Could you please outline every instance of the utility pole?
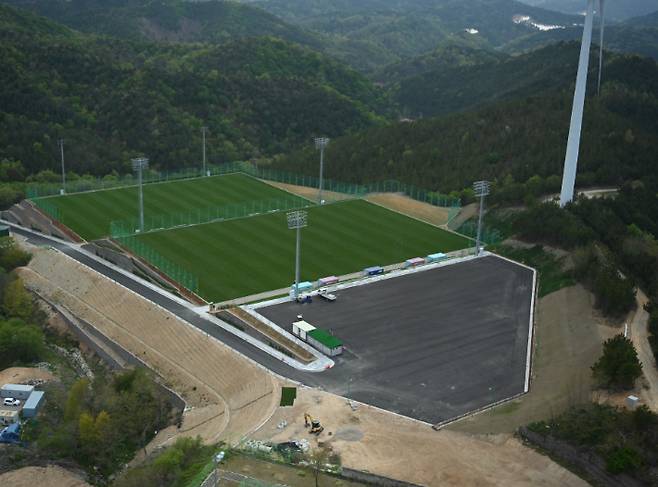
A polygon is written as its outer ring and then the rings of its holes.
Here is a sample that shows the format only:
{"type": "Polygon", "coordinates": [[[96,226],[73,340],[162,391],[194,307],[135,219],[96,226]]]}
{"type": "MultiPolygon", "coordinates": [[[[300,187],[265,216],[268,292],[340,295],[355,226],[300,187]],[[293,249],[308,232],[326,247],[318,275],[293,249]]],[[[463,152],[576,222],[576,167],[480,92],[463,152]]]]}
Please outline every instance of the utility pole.
{"type": "Polygon", "coordinates": [[[64,139],[60,138],[58,141],[58,144],[60,148],[61,161],[62,179],[62,189],[61,193],[64,194],[66,193],[66,178],[65,169],[64,146],[64,139]]]}
{"type": "Polygon", "coordinates": [[[303,210],[295,210],[287,213],[288,228],[296,230],[296,247],[295,270],[295,278],[294,297],[296,301],[299,296],[300,268],[301,244],[301,228],[306,227],[308,220],[307,211],[303,210]]]}
{"type": "Polygon", "coordinates": [[[490,195],[490,182],[482,180],[484,181],[478,181],[473,184],[473,188],[476,196],[480,198],[479,214],[478,223],[476,243],[476,256],[479,256],[481,253],[481,245],[482,227],[484,206],[484,202],[485,196],[490,195]]]}
{"type": "Polygon", "coordinates": [[[149,163],[149,159],[142,157],[132,159],[132,163],[133,171],[137,172],[138,176],[138,193],[139,215],[139,228],[140,232],[144,232],[144,216],[143,193],[143,170],[148,168],[149,163]]]}
{"type": "Polygon", "coordinates": [[[318,202],[321,206],[323,203],[322,195],[323,189],[323,178],[324,156],[324,151],[330,140],[329,138],[325,137],[315,138],[315,143],[316,149],[320,149],[320,168],[319,185],[318,202]]]}
{"type": "Polygon", "coordinates": [[[206,133],[208,129],[208,127],[203,125],[202,130],[202,143],[203,165],[203,176],[207,176],[206,161],[206,133]]]}

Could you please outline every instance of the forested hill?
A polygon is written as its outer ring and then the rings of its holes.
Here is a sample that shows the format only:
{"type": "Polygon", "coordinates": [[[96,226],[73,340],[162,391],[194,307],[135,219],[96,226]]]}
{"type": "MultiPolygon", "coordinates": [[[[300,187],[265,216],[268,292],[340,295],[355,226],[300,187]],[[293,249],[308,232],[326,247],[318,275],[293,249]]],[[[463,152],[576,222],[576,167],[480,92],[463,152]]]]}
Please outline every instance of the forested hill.
{"type": "Polygon", "coordinates": [[[6,4],[27,9],[82,32],[101,34],[125,39],[186,42],[222,42],[248,37],[271,36],[319,49],[322,43],[317,36],[299,27],[292,25],[261,9],[233,1],[216,1],[190,2],[182,0],[1,0],[6,4]]]}
{"type": "MultiPolygon", "coordinates": [[[[535,174],[550,182],[546,187],[558,192],[564,158],[573,92],[570,87],[556,92],[518,100],[499,102],[476,111],[373,129],[332,141],[325,158],[326,177],[357,182],[394,179],[446,192],[465,188],[478,179],[524,182],[535,174]]],[[[604,84],[601,97],[594,97],[591,89],[585,114],[579,171],[579,184],[614,184],[656,173],[655,156],[658,152],[658,67],[654,61],[646,58],[617,56],[606,63],[604,84]]],[[[301,151],[273,162],[274,167],[314,174],[317,168],[317,159],[311,151],[301,151]]]]}
{"type": "Polygon", "coordinates": [[[287,21],[332,38],[332,45],[327,46],[327,51],[362,71],[370,73],[379,70],[385,65],[430,52],[443,41],[468,29],[486,47],[493,48],[538,31],[540,26],[549,25],[565,26],[580,22],[581,18],[529,6],[513,0],[258,0],[255,4],[287,21]]]}
{"type": "MultiPolygon", "coordinates": [[[[607,25],[605,29],[605,39],[604,44],[607,49],[628,53],[633,53],[658,59],[658,25],[653,25],[653,16],[637,19],[623,23],[612,25],[607,25]]],[[[552,43],[573,40],[580,40],[582,36],[582,27],[574,26],[563,29],[557,29],[546,32],[539,32],[513,40],[501,47],[503,51],[513,54],[530,51],[552,43]]],[[[594,28],[594,42],[597,43],[599,34],[598,28],[594,28]]]]}
{"type": "Polygon", "coordinates": [[[440,43],[434,51],[389,65],[376,72],[372,77],[379,82],[390,85],[405,79],[421,75],[430,72],[440,72],[466,66],[472,66],[507,59],[508,55],[486,47],[485,43],[480,42],[474,37],[468,34],[454,35],[440,43]]]}
{"type": "Polygon", "coordinates": [[[359,74],[312,51],[272,38],[248,39],[221,45],[148,44],[80,34],[37,16],[5,6],[0,6],[0,159],[6,157],[18,159],[32,172],[56,165],[58,152],[56,140],[61,136],[66,140],[68,165],[71,171],[101,173],[122,167],[137,152],[145,152],[157,167],[177,167],[200,162],[201,126],[209,126],[208,150],[211,161],[235,160],[287,151],[319,134],[336,136],[372,126],[381,120],[374,112],[384,106],[381,92],[359,74]]]}
{"type": "MultiPolygon", "coordinates": [[[[498,100],[524,97],[550,91],[562,89],[573,84],[580,48],[579,44],[573,42],[554,44],[523,55],[513,57],[500,54],[480,55],[482,62],[462,65],[455,63],[451,65],[441,65],[422,74],[403,79],[392,87],[392,96],[402,108],[402,112],[412,117],[430,117],[469,109],[498,100]]],[[[594,59],[599,55],[597,49],[594,59]]]]}

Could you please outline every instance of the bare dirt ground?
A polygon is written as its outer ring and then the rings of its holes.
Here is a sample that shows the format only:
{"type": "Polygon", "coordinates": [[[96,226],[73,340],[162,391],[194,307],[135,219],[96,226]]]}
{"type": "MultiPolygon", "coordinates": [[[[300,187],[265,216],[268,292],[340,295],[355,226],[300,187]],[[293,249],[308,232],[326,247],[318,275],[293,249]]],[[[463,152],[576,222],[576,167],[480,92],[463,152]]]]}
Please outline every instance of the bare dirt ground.
{"type": "MultiPolygon", "coordinates": [[[[265,180],[260,180],[263,182],[270,185],[288,192],[315,202],[317,202],[318,194],[318,188],[313,188],[265,180]]],[[[353,199],[352,196],[341,193],[329,191],[323,191],[323,199],[328,202],[339,201],[353,199]]]]}
{"type": "Polygon", "coordinates": [[[24,384],[30,381],[37,380],[47,382],[59,380],[55,376],[48,371],[43,369],[28,367],[12,367],[0,371],[0,385],[9,383],[20,384],[24,384]]]}
{"type": "Polygon", "coordinates": [[[309,389],[298,389],[298,396],[294,406],[278,409],[272,419],[253,435],[256,439],[279,442],[306,438],[314,448],[323,443],[340,455],[344,466],[423,485],[432,486],[583,486],[588,484],[548,458],[525,446],[510,435],[476,436],[447,430],[435,431],[427,425],[361,404],[355,412],[344,398],[327,393],[309,389]],[[321,421],[326,429],[318,438],[309,434],[304,426],[303,415],[305,411],[321,421]],[[276,427],[284,419],[289,425],[281,430],[276,427]]]}
{"type": "MultiPolygon", "coordinates": [[[[66,308],[74,315],[87,321],[108,337],[139,358],[164,378],[169,386],[184,397],[190,409],[185,415],[183,425],[176,433],[191,436],[199,435],[207,442],[225,441],[236,442],[268,418],[278,403],[280,390],[274,376],[219,342],[178,319],[165,310],[142,298],[95,272],[54,250],[35,249],[33,258],[28,268],[21,269],[20,274],[29,288],[66,308]]],[[[173,440],[173,430],[164,430],[151,447],[173,440]]]]}
{"type": "Polygon", "coordinates": [[[89,487],[91,486],[73,473],[57,466],[49,466],[47,467],[27,467],[16,470],[0,475],[0,485],[14,487],[36,487],[40,486],[57,487],[89,487]]]}
{"type": "MultiPolygon", "coordinates": [[[[401,194],[393,193],[381,193],[369,195],[364,199],[371,202],[437,226],[442,226],[446,224],[449,216],[449,212],[448,208],[437,207],[429,204],[420,202],[407,197],[401,194]]],[[[314,201],[317,200],[318,189],[311,188],[269,181],[264,182],[278,188],[314,201]]],[[[324,198],[328,201],[339,201],[353,198],[351,196],[340,193],[323,191],[324,198]]]]}
{"type": "Polygon", "coordinates": [[[643,372],[645,383],[641,390],[636,394],[642,401],[646,405],[654,411],[658,412],[658,370],[655,359],[648,340],[648,314],[644,309],[644,305],[648,302],[648,298],[642,291],[637,290],[637,308],[633,314],[629,321],[629,333],[643,367],[643,372]]]}
{"type": "Polygon", "coordinates": [[[478,206],[475,202],[462,207],[459,214],[455,218],[451,223],[450,228],[455,229],[459,228],[462,224],[471,218],[477,215],[478,211],[478,206]]]}
{"type": "Polygon", "coordinates": [[[593,296],[581,286],[572,286],[548,295],[537,302],[532,379],[529,393],[518,399],[494,409],[455,423],[449,429],[474,433],[511,433],[521,426],[537,420],[547,419],[558,414],[571,406],[590,400],[592,395],[591,367],[601,354],[603,340],[612,333],[611,328],[593,309],[593,296]]]}
{"type": "Polygon", "coordinates": [[[437,226],[442,226],[447,224],[449,216],[449,208],[437,207],[429,204],[414,200],[401,194],[393,193],[381,193],[369,195],[365,198],[368,201],[437,226]]]}
{"type": "MultiPolygon", "coordinates": [[[[353,411],[345,399],[317,390],[299,389],[295,407],[277,408],[279,382],[269,374],[218,342],[179,321],[167,312],[53,250],[36,250],[30,266],[20,272],[28,287],[59,303],[138,356],[164,378],[173,389],[182,394],[192,408],[186,415],[182,429],[170,428],[161,432],[151,447],[168,443],[178,434],[193,435],[200,434],[207,442],[222,439],[234,442],[246,437],[279,441],[309,437],[303,426],[303,413],[307,411],[321,420],[327,429],[320,438],[340,454],[346,466],[424,485],[487,486],[502,485],[579,486],[587,484],[548,458],[523,445],[509,434],[480,436],[449,430],[436,432],[427,425],[364,405],[353,411]],[[280,431],[276,425],[285,418],[290,425],[280,431]]],[[[28,485],[41,485],[38,481],[28,485]]]]}

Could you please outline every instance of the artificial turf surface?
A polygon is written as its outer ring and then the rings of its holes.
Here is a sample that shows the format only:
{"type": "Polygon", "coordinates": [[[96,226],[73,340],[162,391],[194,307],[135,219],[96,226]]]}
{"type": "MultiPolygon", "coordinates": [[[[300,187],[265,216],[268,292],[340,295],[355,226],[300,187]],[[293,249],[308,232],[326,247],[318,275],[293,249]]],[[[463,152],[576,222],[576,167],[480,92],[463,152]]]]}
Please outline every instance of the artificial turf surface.
{"type": "MultiPolygon", "coordinates": [[[[246,202],[280,199],[300,201],[301,198],[261,182],[249,176],[240,174],[227,175],[149,184],[144,185],[144,206],[145,220],[150,217],[180,212],[185,212],[246,202]]],[[[138,191],[137,186],[128,187],[75,194],[41,198],[59,209],[59,220],[87,240],[93,240],[109,235],[111,221],[138,218],[138,191]]]]}
{"type": "MultiPolygon", "coordinates": [[[[143,234],[137,238],[171,261],[177,263],[198,277],[200,294],[208,300],[217,302],[289,286],[294,280],[295,232],[287,228],[285,212],[143,234]]],[[[302,230],[302,256],[301,279],[312,281],[328,275],[341,275],[359,271],[368,266],[393,264],[410,258],[438,252],[448,252],[468,247],[471,242],[460,236],[361,200],[357,200],[310,208],[309,213],[309,225],[302,230]]]]}

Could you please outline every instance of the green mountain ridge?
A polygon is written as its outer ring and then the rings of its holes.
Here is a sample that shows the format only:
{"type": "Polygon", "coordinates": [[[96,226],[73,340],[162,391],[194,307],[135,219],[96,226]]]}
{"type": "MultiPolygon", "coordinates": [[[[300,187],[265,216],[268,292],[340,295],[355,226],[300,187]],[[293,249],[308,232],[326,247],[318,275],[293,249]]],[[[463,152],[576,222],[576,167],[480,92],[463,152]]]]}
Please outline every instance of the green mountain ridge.
{"type": "MultiPolygon", "coordinates": [[[[366,0],[355,2],[344,0],[262,0],[253,3],[287,21],[328,36],[338,45],[356,52],[366,44],[371,51],[385,53],[375,59],[364,56],[351,60],[351,64],[361,71],[371,73],[382,68],[381,59],[387,57],[387,64],[400,62],[405,58],[427,53],[435,49],[441,42],[470,28],[478,30],[476,35],[483,47],[494,48],[538,30],[526,22],[514,21],[515,16],[528,16],[537,22],[544,24],[570,25],[580,21],[577,17],[536,8],[511,0],[366,0]]],[[[333,45],[326,50],[341,60],[346,58],[333,45]]]]}
{"type": "Polygon", "coordinates": [[[148,41],[189,42],[208,42],[219,43],[249,37],[271,36],[319,49],[323,43],[317,36],[260,9],[246,4],[230,1],[191,2],[178,0],[2,0],[5,4],[26,9],[82,32],[106,35],[124,39],[148,41]]]}
{"type": "MultiPolygon", "coordinates": [[[[449,192],[468,187],[474,180],[489,179],[500,183],[507,179],[523,182],[535,175],[551,182],[550,189],[557,192],[564,159],[573,92],[572,86],[565,79],[561,88],[541,92],[537,95],[493,102],[479,109],[437,118],[370,129],[334,140],[326,153],[327,177],[354,182],[395,179],[426,188],[449,192]]],[[[584,122],[578,180],[579,185],[616,184],[655,173],[655,155],[658,151],[658,66],[655,61],[635,56],[616,56],[607,58],[602,93],[598,98],[590,88],[584,122]]],[[[310,151],[303,150],[272,160],[273,168],[313,174],[316,168],[310,151]]],[[[570,77],[572,83],[574,72],[572,68],[570,77]]]]}
{"type": "Polygon", "coordinates": [[[7,157],[21,160],[29,172],[55,167],[58,153],[56,140],[62,136],[67,142],[67,166],[73,171],[103,174],[113,169],[128,171],[127,161],[137,153],[146,153],[154,165],[161,168],[199,164],[202,126],[209,126],[208,155],[213,163],[276,154],[311,141],[313,136],[321,134],[333,137],[382,123],[377,111],[388,109],[388,104],[382,92],[359,74],[313,51],[273,38],[250,38],[219,45],[157,44],[121,40],[78,33],[31,14],[5,6],[0,7],[0,159],[7,157]]]}

